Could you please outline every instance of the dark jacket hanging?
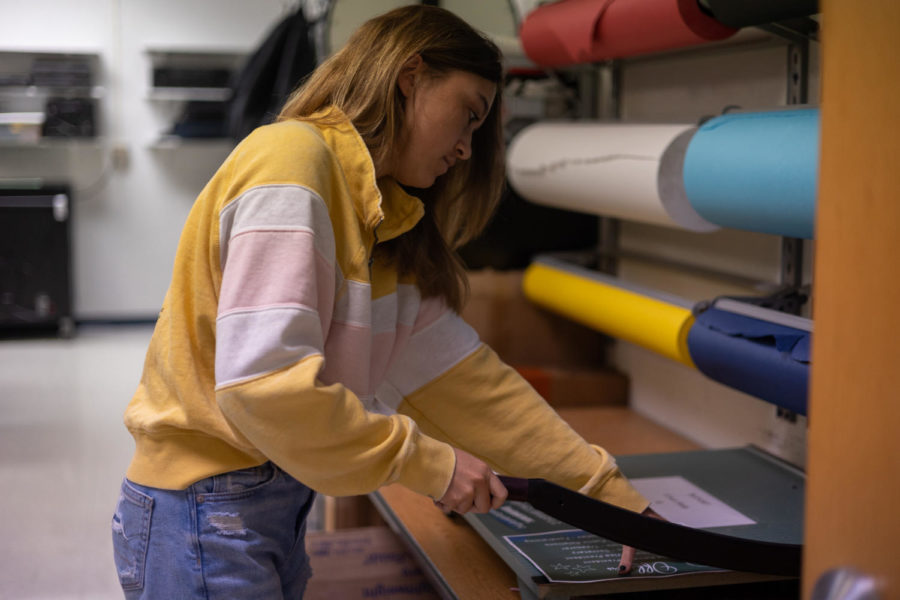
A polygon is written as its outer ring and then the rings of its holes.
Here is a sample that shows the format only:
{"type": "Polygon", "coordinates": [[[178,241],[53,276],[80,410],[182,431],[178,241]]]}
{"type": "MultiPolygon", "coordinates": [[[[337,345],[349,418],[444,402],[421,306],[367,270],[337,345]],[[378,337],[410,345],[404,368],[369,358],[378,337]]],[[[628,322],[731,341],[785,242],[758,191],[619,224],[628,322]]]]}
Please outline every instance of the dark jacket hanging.
{"type": "Polygon", "coordinates": [[[273,121],[284,102],[305,76],[314,70],[317,64],[315,49],[309,34],[309,25],[304,16],[301,5],[295,11],[278,23],[249,58],[235,79],[228,117],[228,135],[238,141],[259,126],[273,121]]]}

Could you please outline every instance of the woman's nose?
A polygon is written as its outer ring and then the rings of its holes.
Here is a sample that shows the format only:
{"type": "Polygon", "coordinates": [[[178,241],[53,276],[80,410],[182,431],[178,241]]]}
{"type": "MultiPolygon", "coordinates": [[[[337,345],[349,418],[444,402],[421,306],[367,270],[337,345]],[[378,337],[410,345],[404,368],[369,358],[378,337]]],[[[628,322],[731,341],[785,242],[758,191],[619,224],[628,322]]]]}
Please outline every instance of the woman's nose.
{"type": "Polygon", "coordinates": [[[471,136],[466,136],[458,141],[455,149],[458,160],[466,160],[470,158],[471,154],[471,136]]]}

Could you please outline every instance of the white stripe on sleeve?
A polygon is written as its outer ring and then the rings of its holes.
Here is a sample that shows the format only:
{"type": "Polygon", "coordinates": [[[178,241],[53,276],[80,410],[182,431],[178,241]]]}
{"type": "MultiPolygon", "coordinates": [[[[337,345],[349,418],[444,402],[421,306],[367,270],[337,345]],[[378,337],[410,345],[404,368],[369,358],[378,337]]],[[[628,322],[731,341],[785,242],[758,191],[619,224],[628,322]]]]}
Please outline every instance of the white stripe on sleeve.
{"type": "Polygon", "coordinates": [[[404,397],[410,394],[447,371],[467,357],[479,347],[481,342],[476,332],[453,311],[448,310],[440,318],[412,336],[401,356],[396,359],[387,377],[404,397]]]}
{"type": "Polygon", "coordinates": [[[323,353],[322,326],[317,313],[304,306],[286,306],[264,307],[251,310],[237,310],[220,316],[217,320],[215,372],[217,388],[262,375],[295,363],[309,356],[323,353]]]}

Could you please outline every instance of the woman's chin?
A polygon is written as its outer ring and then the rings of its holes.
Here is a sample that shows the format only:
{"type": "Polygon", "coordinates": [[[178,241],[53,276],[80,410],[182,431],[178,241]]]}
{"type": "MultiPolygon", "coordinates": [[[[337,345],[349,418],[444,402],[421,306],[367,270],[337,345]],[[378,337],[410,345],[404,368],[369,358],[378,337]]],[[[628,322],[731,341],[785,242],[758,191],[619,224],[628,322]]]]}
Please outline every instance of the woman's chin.
{"type": "Polygon", "coordinates": [[[398,182],[405,187],[420,189],[428,189],[434,184],[438,176],[418,176],[417,177],[397,178],[398,182]]]}

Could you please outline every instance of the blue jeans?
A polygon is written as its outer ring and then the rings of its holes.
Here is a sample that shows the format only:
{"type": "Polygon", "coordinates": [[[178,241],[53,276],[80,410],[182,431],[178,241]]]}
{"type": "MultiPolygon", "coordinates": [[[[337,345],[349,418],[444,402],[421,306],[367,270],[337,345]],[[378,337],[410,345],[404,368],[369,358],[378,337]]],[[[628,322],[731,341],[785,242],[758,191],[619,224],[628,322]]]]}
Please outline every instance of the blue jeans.
{"type": "Polygon", "coordinates": [[[301,599],[311,572],[304,542],[306,521],[315,493],[273,464],[266,463],[261,466],[218,475],[200,481],[183,490],[167,490],[146,487],[124,480],[112,524],[113,544],[119,579],[127,599],[301,599]]]}

